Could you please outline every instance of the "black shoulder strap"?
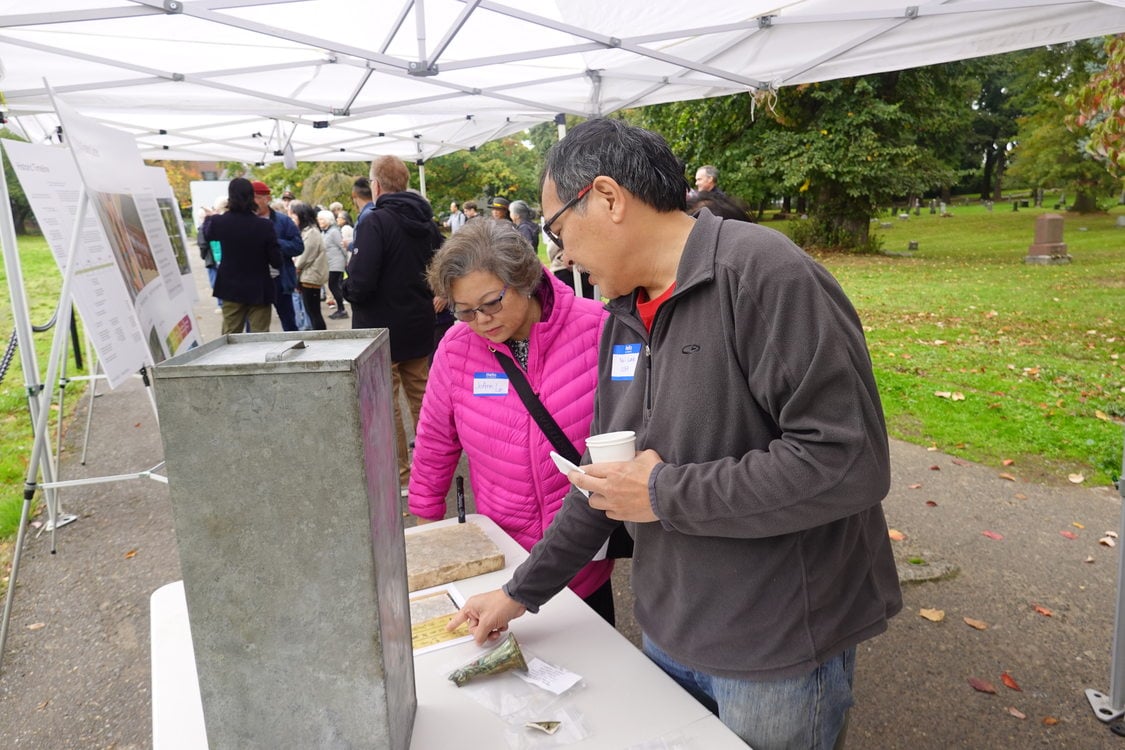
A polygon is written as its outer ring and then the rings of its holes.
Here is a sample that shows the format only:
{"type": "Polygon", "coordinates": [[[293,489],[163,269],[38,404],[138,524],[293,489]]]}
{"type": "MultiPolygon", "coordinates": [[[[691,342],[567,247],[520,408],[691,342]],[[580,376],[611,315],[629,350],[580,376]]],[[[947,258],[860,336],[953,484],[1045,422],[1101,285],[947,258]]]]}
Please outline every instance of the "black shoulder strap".
{"type": "Polygon", "coordinates": [[[520,369],[513,360],[493,348],[492,350],[527,409],[545,435],[559,454],[577,465],[582,457],[534,392],[520,369]]]}

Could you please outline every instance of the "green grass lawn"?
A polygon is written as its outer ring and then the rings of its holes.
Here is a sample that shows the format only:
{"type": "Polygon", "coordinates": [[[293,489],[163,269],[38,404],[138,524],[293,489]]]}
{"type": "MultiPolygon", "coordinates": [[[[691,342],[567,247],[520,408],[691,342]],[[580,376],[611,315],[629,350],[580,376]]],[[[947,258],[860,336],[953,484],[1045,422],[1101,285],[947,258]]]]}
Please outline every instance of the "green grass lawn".
{"type": "Polygon", "coordinates": [[[1022,478],[1064,482],[1072,474],[1085,476],[1085,485],[1106,485],[1120,474],[1125,426],[1125,229],[1114,225],[1123,208],[1101,215],[1065,216],[1064,239],[1073,262],[1051,267],[1023,262],[1034,236],[1035,217],[1047,211],[1029,208],[1012,213],[1010,204],[998,204],[991,213],[982,206],[954,207],[950,218],[923,213],[905,220],[881,219],[889,228],[873,224],[886,252],[905,252],[911,240],[919,243],[913,256],[823,254],[816,256],[837,277],[854,302],[865,325],[891,435],[993,466],[1022,478]]]}

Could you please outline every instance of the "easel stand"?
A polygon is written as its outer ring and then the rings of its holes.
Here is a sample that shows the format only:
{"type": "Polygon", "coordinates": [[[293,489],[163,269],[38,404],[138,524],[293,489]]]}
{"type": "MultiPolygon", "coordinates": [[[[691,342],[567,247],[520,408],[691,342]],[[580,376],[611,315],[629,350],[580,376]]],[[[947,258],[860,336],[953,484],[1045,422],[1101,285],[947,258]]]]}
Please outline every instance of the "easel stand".
{"type": "MultiPolygon", "coordinates": [[[[52,541],[51,553],[56,553],[55,530],[78,517],[62,513],[57,498],[57,488],[140,478],[148,478],[166,483],[166,478],[155,473],[164,463],[137,473],[57,482],[55,457],[51,453],[48,426],[51,396],[44,383],[60,382],[60,397],[66,384],[58,378],[65,367],[68,325],[56,324],[46,378],[40,382],[29,310],[16,241],[2,159],[0,159],[0,235],[17,334],[33,429],[33,445],[25,482],[23,500],[3,614],[0,620],[0,668],[9,630],[11,613],[35,490],[41,488],[45,491],[52,541]],[[36,484],[41,470],[44,482],[36,484]]],[[[85,186],[81,185],[73,233],[69,242],[57,315],[58,322],[68,320],[72,310],[72,288],[83,225],[90,204],[85,186]]],[[[146,387],[150,385],[147,370],[141,368],[146,387]]],[[[149,396],[155,415],[155,402],[149,387],[149,396]]],[[[60,406],[60,429],[62,415],[60,406]]]]}

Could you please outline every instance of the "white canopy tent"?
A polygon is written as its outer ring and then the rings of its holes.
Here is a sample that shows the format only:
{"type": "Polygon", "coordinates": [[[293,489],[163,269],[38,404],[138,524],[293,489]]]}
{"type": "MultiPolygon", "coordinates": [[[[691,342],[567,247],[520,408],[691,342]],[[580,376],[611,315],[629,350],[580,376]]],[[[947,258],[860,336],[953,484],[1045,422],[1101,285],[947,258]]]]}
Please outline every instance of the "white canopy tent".
{"type": "MultiPolygon", "coordinates": [[[[932,0],[914,5],[888,0],[699,0],[687,4],[661,0],[46,0],[0,0],[0,120],[35,143],[57,139],[58,122],[47,88],[82,115],[133,135],[144,158],[268,163],[282,161],[366,161],[383,153],[418,161],[476,146],[562,114],[596,116],[630,107],[710,97],[907,68],[1125,32],[1125,0],[932,0]]],[[[1125,705],[1125,598],[1119,590],[1110,697],[1088,690],[1099,719],[1119,716],[1125,705]]],[[[9,216],[2,238],[7,262],[15,255],[9,216]]]]}
{"type": "Polygon", "coordinates": [[[366,160],[386,152],[416,161],[472,147],[565,113],[590,117],[640,105],[715,96],[943,62],[1125,31],[1125,0],[951,0],[910,5],[890,0],[744,0],[697,0],[690,4],[645,0],[79,0],[48,0],[42,4],[0,0],[0,89],[8,123],[34,141],[50,140],[57,125],[45,85],[84,115],[133,134],[145,158],[261,162],[296,160],[366,160]]]}

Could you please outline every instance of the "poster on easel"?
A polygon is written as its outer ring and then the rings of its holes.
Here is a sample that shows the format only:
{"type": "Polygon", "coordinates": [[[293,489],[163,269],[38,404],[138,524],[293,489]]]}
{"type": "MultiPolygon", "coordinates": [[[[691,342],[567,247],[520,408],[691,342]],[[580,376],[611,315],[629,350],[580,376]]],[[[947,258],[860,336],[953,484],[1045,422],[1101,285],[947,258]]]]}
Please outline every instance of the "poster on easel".
{"type": "MultiPolygon", "coordinates": [[[[88,210],[83,224],[72,289],[73,302],[88,331],[109,384],[115,387],[137,372],[148,362],[148,348],[136,317],[113,251],[98,219],[88,210]]],[[[4,139],[3,144],[10,164],[21,185],[60,270],[65,268],[78,208],[80,177],[70,150],[60,146],[45,146],[4,139]]]]}
{"type": "Polygon", "coordinates": [[[83,116],[57,97],[52,97],[62,126],[64,140],[69,145],[92,207],[104,230],[125,282],[125,286],[148,347],[151,362],[158,362],[202,343],[193,315],[194,285],[190,283],[188,256],[180,232],[180,253],[176,252],[158,200],[170,190],[163,172],[145,165],[133,139],[129,134],[97,123],[83,116]],[[158,171],[160,187],[155,189],[158,171]]]}

